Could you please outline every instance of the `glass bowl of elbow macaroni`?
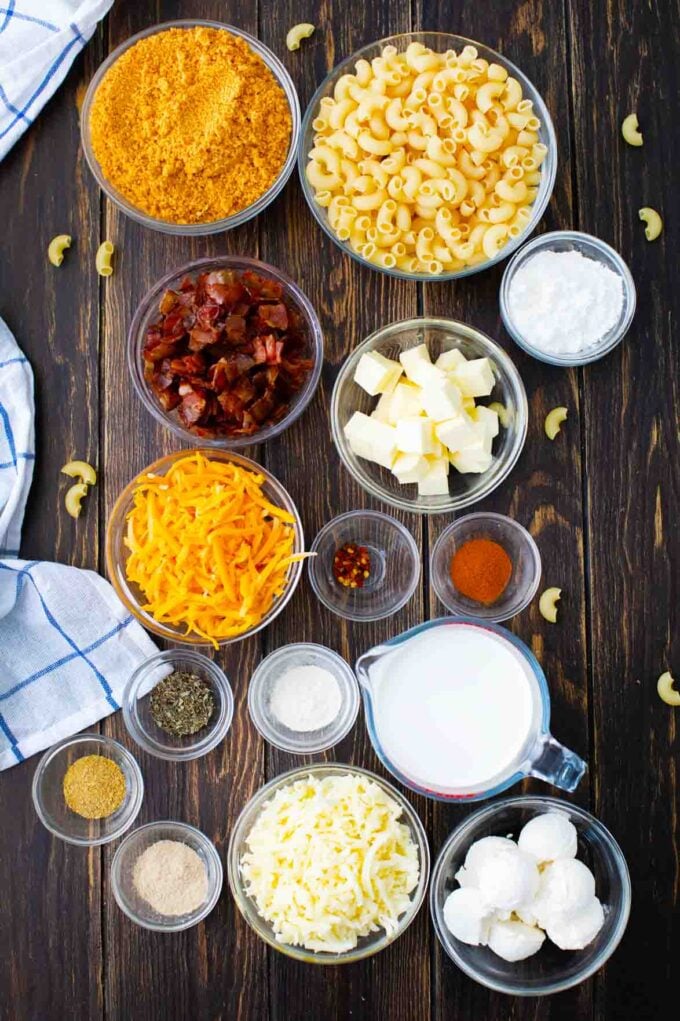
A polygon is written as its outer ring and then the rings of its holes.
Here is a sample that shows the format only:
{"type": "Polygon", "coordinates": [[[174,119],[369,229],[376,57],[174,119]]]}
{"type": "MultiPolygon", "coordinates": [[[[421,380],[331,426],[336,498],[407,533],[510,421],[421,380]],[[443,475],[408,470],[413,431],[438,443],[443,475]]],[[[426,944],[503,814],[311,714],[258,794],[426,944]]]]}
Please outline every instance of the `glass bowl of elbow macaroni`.
{"type": "Polygon", "coordinates": [[[394,35],[365,47],[335,67],[315,93],[303,120],[297,163],[303,190],[313,215],[332,240],[357,261],[396,277],[426,281],[456,279],[487,269],[510,255],[533,232],[549,201],[556,175],[556,138],[550,115],[538,91],[517,67],[488,47],[459,36],[434,32],[394,35]]]}

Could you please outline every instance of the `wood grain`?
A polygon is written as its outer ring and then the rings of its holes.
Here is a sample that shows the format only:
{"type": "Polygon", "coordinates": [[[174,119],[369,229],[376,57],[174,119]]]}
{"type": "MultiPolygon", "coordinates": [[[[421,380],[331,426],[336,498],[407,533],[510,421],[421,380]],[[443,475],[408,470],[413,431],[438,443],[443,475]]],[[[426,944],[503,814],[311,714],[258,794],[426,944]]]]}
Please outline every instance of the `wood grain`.
{"type": "MultiPolygon", "coordinates": [[[[308,542],[331,516],[362,505],[393,512],[366,497],[342,467],[331,443],[328,416],[332,384],[347,353],[376,327],[417,313],[442,315],[473,324],[501,343],[516,363],[528,392],[530,411],[526,449],[508,481],[478,508],[509,513],[531,530],[541,550],[544,584],[564,588],[558,626],[547,625],[533,605],[510,625],[538,654],[550,682],[555,735],[590,761],[590,771],[573,800],[590,807],[618,837],[631,866],[635,895],[629,930],[605,970],[574,991],[541,1000],[513,1000],[488,992],[465,977],[441,952],[425,907],[407,933],[383,954],[356,966],[307,969],[266,948],[244,924],[227,889],[205,924],[172,937],[136,929],[117,908],[107,883],[113,846],[87,853],[49,838],[31,809],[30,788],[35,759],[0,776],[0,883],[0,1019],[10,1021],[184,1020],[273,1021],[507,1021],[660,1021],[672,1015],[680,891],[677,716],[656,697],[655,680],[664,668],[678,671],[680,440],[678,429],[678,294],[671,261],[680,239],[674,176],[680,157],[680,138],[669,128],[669,115],[678,101],[679,0],[660,5],[611,0],[601,4],[525,0],[380,2],[372,5],[230,0],[119,0],[57,94],[0,168],[0,204],[6,248],[0,266],[0,309],[34,366],[38,404],[38,459],[24,533],[23,553],[104,570],[102,546],[107,514],[122,486],[149,462],[179,445],[144,411],[124,367],[128,327],[138,302],[161,275],[199,256],[229,252],[262,257],[295,278],[318,311],[325,335],[326,359],[320,389],[302,419],[278,439],[250,452],[280,478],[299,506],[308,542]],[[160,21],[182,17],[216,18],[257,34],[287,65],[304,106],[329,69],[361,46],[396,31],[425,28],[460,33],[498,49],[523,69],[545,97],[558,133],[558,183],[540,229],[579,227],[610,241],[629,261],[638,286],[637,320],[621,348],[600,363],[575,373],[553,369],[523,355],[501,328],[497,295],[503,266],[457,283],[416,287],[367,270],[344,257],[313,221],[294,178],[268,212],[235,233],[191,240],[156,234],[125,219],[97,190],[79,150],[75,94],[107,53],[130,35],[160,21]],[[58,467],[74,453],[98,463],[102,476],[77,527],[64,513],[58,467]],[[646,203],[661,209],[667,228],[658,243],[647,245],[635,210],[646,203]],[[115,276],[103,282],[94,275],[93,254],[103,236],[117,244],[115,276]],[[59,271],[48,265],[44,250],[50,237],[67,229],[76,241],[59,271]],[[630,150],[619,138],[620,119],[637,108],[645,137],[644,149],[630,150]],[[553,444],[542,434],[545,413],[558,403],[569,407],[569,420],[553,444]],[[285,33],[294,22],[315,21],[318,30],[295,54],[285,50],[285,33]]],[[[422,547],[423,587],[395,618],[368,625],[350,624],[328,613],[314,598],[305,575],[291,603],[267,631],[220,654],[237,698],[234,724],[223,746],[192,765],[177,766],[137,753],[147,786],[140,822],[173,817],[196,824],[214,840],[224,861],[232,822],[264,780],[303,762],[335,759],[381,772],[361,719],[349,737],[327,755],[302,760],[264,747],[246,713],[247,682],[260,658],[286,641],[312,640],[330,645],[352,662],[369,646],[443,610],[429,589],[427,554],[447,518],[426,521],[396,512],[422,547]]],[[[436,854],[450,831],[468,812],[412,796],[436,854]]],[[[103,722],[102,729],[132,748],[119,713],[103,722]]]]}
{"type": "Polygon", "coordinates": [[[663,111],[676,106],[680,94],[677,69],[678,3],[632,6],[624,11],[609,3],[600,6],[596,23],[587,5],[572,6],[570,28],[574,46],[573,94],[576,150],[590,157],[576,162],[579,226],[624,252],[637,285],[638,309],[632,328],[618,350],[583,374],[587,476],[588,562],[591,596],[593,720],[598,769],[594,776],[594,810],[619,839],[631,870],[634,894],[631,921],[623,943],[602,974],[597,1007],[603,1017],[636,1016],[645,1021],[669,1016],[669,991],[677,958],[680,897],[677,716],[656,695],[656,678],[667,668],[679,673],[680,637],[680,549],[676,514],[680,492],[679,378],[680,354],[677,326],[680,302],[673,264],[680,236],[674,180],[680,142],[663,111]],[[666,228],[658,242],[647,243],[636,209],[650,204],[664,214],[666,228]],[[620,121],[635,109],[645,132],[643,149],[630,149],[620,137],[620,121]],[[601,60],[603,39],[607,40],[607,60],[601,60]]]}

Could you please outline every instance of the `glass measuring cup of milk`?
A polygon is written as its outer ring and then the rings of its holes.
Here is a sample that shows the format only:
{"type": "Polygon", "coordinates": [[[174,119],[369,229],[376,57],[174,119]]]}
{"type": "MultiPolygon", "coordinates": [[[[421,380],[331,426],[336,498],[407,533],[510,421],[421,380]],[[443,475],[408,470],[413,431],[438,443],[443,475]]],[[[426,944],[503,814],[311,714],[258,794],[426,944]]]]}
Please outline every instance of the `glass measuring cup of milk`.
{"type": "Polygon", "coordinates": [[[445,618],[426,622],[364,653],[355,664],[364,700],[369,736],[379,757],[388,770],[406,786],[433,799],[474,801],[492,797],[528,776],[535,776],[565,791],[574,791],[585,771],[586,763],[550,735],[550,699],[546,678],[536,658],[522,641],[500,626],[471,618],[445,618]]]}

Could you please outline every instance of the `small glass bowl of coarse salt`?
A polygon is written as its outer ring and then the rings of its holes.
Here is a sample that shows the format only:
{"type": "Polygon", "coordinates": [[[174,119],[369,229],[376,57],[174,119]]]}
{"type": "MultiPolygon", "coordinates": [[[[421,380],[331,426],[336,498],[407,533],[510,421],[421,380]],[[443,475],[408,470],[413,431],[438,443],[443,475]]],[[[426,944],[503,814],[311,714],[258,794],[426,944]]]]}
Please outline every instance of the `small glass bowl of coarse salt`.
{"type": "Polygon", "coordinates": [[[310,754],[326,750],[340,742],[354,725],[360,704],[358,683],[352,669],[340,655],[324,646],[311,643],[294,643],[279,648],[266,657],[255,670],[249,685],[248,704],[251,719],[262,737],[276,748],[296,754],[310,754]]]}
{"type": "Polygon", "coordinates": [[[500,310],[505,327],[515,342],[532,356],[544,362],[560,366],[577,366],[598,360],[608,353],[621,341],[631,324],[636,306],[636,290],[630,270],[619,254],[599,238],[577,231],[556,231],[539,236],[522,247],[509,262],[502,279],[500,291],[500,310]]]}

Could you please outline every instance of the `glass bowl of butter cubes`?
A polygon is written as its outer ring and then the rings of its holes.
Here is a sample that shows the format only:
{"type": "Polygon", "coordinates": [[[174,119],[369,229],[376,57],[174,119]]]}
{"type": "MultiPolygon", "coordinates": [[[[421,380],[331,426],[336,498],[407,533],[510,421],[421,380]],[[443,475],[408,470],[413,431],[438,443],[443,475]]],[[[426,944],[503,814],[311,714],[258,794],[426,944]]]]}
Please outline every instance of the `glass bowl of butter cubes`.
{"type": "Polygon", "coordinates": [[[442,318],[418,317],[389,324],[371,335],[356,348],[341,369],[333,391],[331,409],[333,438],[344,466],[368,493],[395,508],[426,514],[451,513],[472,505],[490,494],[510,473],[521,453],[527,433],[528,409],[525,387],[512,361],[502,348],[482,332],[463,323],[442,318]]]}

